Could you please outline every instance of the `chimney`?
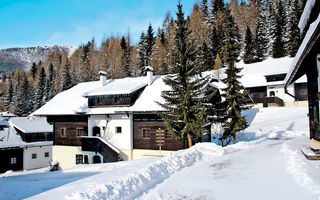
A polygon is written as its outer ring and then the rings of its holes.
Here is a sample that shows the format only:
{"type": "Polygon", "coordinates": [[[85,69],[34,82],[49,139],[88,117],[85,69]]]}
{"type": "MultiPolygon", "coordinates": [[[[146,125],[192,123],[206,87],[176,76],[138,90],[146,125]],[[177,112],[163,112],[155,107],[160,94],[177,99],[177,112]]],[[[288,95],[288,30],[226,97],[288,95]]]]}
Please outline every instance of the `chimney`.
{"type": "Polygon", "coordinates": [[[149,66],[146,66],[145,69],[146,73],[147,71],[146,76],[148,80],[148,86],[150,86],[152,84],[153,80],[153,67],[149,66]]]}
{"type": "Polygon", "coordinates": [[[100,79],[100,83],[102,87],[106,85],[106,82],[107,72],[103,71],[99,71],[100,79]]]}

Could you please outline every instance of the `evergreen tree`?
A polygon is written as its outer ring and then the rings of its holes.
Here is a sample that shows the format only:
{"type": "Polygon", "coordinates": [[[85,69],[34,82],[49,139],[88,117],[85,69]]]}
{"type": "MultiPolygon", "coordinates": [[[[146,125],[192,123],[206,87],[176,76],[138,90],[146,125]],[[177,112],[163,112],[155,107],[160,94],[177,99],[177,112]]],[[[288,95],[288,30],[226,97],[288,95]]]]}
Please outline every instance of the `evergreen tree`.
{"type": "Polygon", "coordinates": [[[9,84],[7,92],[5,99],[5,106],[8,111],[9,111],[13,100],[14,92],[12,80],[10,78],[9,83],[9,84]]]}
{"type": "Polygon", "coordinates": [[[201,3],[201,7],[200,5],[201,10],[201,14],[202,18],[203,21],[207,21],[209,17],[208,2],[208,0],[202,0],[201,3]]]}
{"type": "Polygon", "coordinates": [[[279,3],[275,5],[277,5],[277,11],[275,15],[275,19],[276,23],[274,33],[274,40],[272,46],[272,54],[273,58],[277,58],[284,57],[286,54],[285,48],[284,33],[285,22],[284,15],[284,10],[283,5],[281,1],[279,1],[279,3]]]}
{"type": "Polygon", "coordinates": [[[138,52],[139,66],[140,74],[142,75],[144,67],[147,66],[147,56],[146,47],[147,43],[146,41],[146,37],[144,33],[145,32],[142,32],[138,46],[138,52]]]}
{"type": "Polygon", "coordinates": [[[300,34],[298,25],[299,21],[299,14],[298,1],[296,0],[291,0],[293,1],[289,11],[288,31],[288,52],[291,57],[294,57],[299,48],[301,41],[299,35],[300,34]]]}
{"type": "Polygon", "coordinates": [[[35,62],[33,62],[30,70],[30,74],[33,79],[35,79],[37,71],[37,66],[35,62]]]}
{"type": "Polygon", "coordinates": [[[2,80],[2,82],[6,82],[7,78],[6,74],[4,73],[3,73],[1,78],[2,80]]]}
{"type": "Polygon", "coordinates": [[[46,79],[45,92],[44,103],[48,102],[51,98],[52,100],[53,95],[52,91],[53,87],[53,81],[54,69],[52,63],[51,64],[50,62],[49,67],[46,79]]]}
{"type": "Polygon", "coordinates": [[[229,10],[227,9],[224,17],[225,21],[225,35],[223,51],[224,55],[223,57],[224,63],[227,67],[225,72],[227,77],[221,81],[226,84],[226,88],[223,89],[224,93],[225,101],[222,113],[224,113],[221,118],[225,119],[224,126],[224,131],[223,135],[221,139],[223,141],[233,138],[233,142],[236,143],[236,133],[246,128],[247,124],[245,118],[241,115],[241,111],[248,108],[244,105],[249,102],[246,97],[247,93],[244,89],[240,84],[241,83],[237,80],[242,77],[239,74],[241,70],[235,66],[235,64],[239,55],[239,39],[237,28],[234,22],[229,10]]]}
{"type": "Polygon", "coordinates": [[[61,77],[62,75],[61,80],[61,91],[63,91],[69,89],[72,85],[71,80],[70,67],[70,63],[68,57],[65,64],[63,67],[61,77]]]}
{"type": "Polygon", "coordinates": [[[148,27],[147,32],[145,39],[146,43],[145,49],[146,55],[146,66],[150,65],[150,61],[152,53],[153,47],[155,43],[155,39],[153,29],[151,23],[150,23],[148,27]]]}
{"type": "Polygon", "coordinates": [[[15,114],[17,114],[19,116],[26,116],[33,111],[33,91],[31,86],[29,83],[27,76],[24,73],[24,76],[22,82],[19,86],[18,90],[17,91],[17,96],[15,104],[15,114]]]}
{"type": "Polygon", "coordinates": [[[130,47],[127,46],[126,38],[122,37],[120,45],[122,50],[122,54],[121,63],[123,71],[123,77],[129,77],[131,76],[130,67],[130,47]]]}
{"type": "Polygon", "coordinates": [[[40,108],[43,104],[44,97],[45,81],[46,76],[45,71],[43,67],[40,68],[40,73],[39,73],[36,87],[35,96],[35,105],[34,110],[36,110],[40,108]]]}
{"type": "Polygon", "coordinates": [[[204,85],[207,83],[207,80],[199,76],[198,68],[201,64],[197,59],[193,41],[188,40],[190,32],[187,28],[187,22],[184,18],[184,14],[182,11],[182,6],[179,1],[176,23],[175,41],[172,56],[173,75],[168,75],[163,81],[173,89],[171,90],[162,92],[162,96],[165,100],[165,103],[160,104],[166,111],[163,115],[164,120],[172,135],[179,140],[184,140],[188,137],[189,147],[192,145],[191,140],[191,136],[200,137],[203,132],[203,126],[206,119],[204,117],[205,111],[202,106],[202,99],[198,97],[202,94],[204,85]]]}
{"type": "Polygon", "coordinates": [[[224,4],[223,0],[211,0],[211,10],[210,8],[211,15],[215,15],[214,16],[218,13],[219,9],[221,12],[224,8],[224,4]]]}
{"type": "Polygon", "coordinates": [[[255,58],[254,54],[253,39],[251,31],[249,27],[250,26],[247,26],[245,38],[245,47],[244,58],[243,58],[245,63],[247,64],[255,62],[254,61],[254,56],[255,58]]]}
{"type": "Polygon", "coordinates": [[[268,49],[269,39],[268,39],[266,27],[267,27],[266,22],[262,14],[260,14],[257,20],[256,37],[254,42],[255,56],[255,61],[259,62],[266,59],[266,58],[268,54],[268,49]]]}
{"type": "Polygon", "coordinates": [[[90,62],[91,56],[89,50],[90,52],[90,42],[86,43],[88,44],[82,46],[82,51],[81,53],[79,66],[77,76],[78,74],[77,81],[78,82],[86,82],[90,81],[91,76],[90,71],[90,62]]]}

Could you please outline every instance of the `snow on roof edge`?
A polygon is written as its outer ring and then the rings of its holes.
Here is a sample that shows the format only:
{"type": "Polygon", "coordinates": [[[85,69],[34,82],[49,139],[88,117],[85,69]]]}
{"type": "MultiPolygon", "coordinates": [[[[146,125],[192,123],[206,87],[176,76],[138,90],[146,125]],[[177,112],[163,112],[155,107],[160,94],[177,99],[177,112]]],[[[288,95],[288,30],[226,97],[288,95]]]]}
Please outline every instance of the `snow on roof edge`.
{"type": "Polygon", "coordinates": [[[301,34],[304,30],[310,17],[311,12],[315,4],[316,0],[308,0],[306,4],[302,14],[300,18],[298,26],[300,28],[300,32],[301,34]]]}

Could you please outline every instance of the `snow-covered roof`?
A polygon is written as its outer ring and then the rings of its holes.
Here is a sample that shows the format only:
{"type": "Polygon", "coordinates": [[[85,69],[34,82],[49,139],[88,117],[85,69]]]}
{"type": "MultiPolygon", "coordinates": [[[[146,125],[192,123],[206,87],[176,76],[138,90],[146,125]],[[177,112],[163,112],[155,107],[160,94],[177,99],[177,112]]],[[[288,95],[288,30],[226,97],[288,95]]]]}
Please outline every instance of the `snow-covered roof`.
{"type": "MultiPolygon", "coordinates": [[[[47,116],[50,115],[74,115],[78,113],[93,114],[112,114],[122,112],[140,112],[163,111],[163,108],[156,102],[163,103],[165,102],[161,96],[161,92],[165,90],[170,90],[170,87],[165,84],[163,80],[165,76],[153,76],[153,81],[151,85],[147,85],[147,77],[126,78],[113,80],[107,80],[108,84],[103,87],[102,88],[99,81],[91,82],[81,83],[63,92],[61,92],[39,109],[34,112],[33,115],[47,116]],[[97,91],[102,92],[102,89],[107,86],[109,89],[109,91],[117,91],[117,95],[121,91],[128,91],[130,88],[135,91],[138,88],[145,87],[143,91],[132,106],[128,107],[106,107],[88,108],[88,99],[85,97],[94,93],[98,95],[97,91]]],[[[219,83],[212,83],[216,86],[219,87],[219,83]]],[[[103,94],[109,94],[108,92],[103,94]]]]}
{"type": "Polygon", "coordinates": [[[302,14],[300,18],[300,20],[298,26],[300,29],[301,34],[304,30],[307,24],[311,14],[311,12],[316,2],[316,0],[309,0],[307,1],[302,14]]]}
{"type": "MultiPolygon", "coordinates": [[[[250,64],[246,64],[242,61],[236,64],[237,67],[243,68],[240,74],[242,75],[240,81],[243,85],[243,86],[247,88],[252,87],[266,86],[273,85],[280,85],[284,84],[284,81],[280,81],[268,82],[267,83],[266,76],[270,75],[281,74],[287,73],[291,65],[293,58],[285,57],[281,58],[269,58],[261,62],[254,63],[250,64]]],[[[297,83],[306,82],[306,78],[305,76],[298,80],[297,79],[297,83]]]]}
{"type": "Polygon", "coordinates": [[[25,133],[34,133],[49,132],[53,132],[53,126],[48,123],[46,119],[47,118],[40,117],[31,116],[27,117],[17,117],[10,119],[9,123],[11,125],[25,133]]]}
{"type": "Polygon", "coordinates": [[[299,68],[304,58],[308,53],[313,46],[314,45],[311,40],[312,36],[313,38],[317,30],[320,31],[320,13],[318,17],[312,24],[311,24],[298,50],[288,71],[288,73],[285,79],[285,84],[287,85],[291,84],[292,80],[293,80],[295,75],[299,68]]]}
{"type": "Polygon", "coordinates": [[[147,81],[146,77],[139,77],[137,78],[128,78],[118,79],[108,80],[105,86],[83,93],[83,96],[88,97],[86,96],[106,95],[125,94],[129,94],[134,92],[146,86],[147,85],[147,81]]]}
{"type": "Polygon", "coordinates": [[[47,141],[35,142],[27,143],[23,141],[19,134],[15,131],[13,127],[9,126],[11,127],[5,128],[2,130],[0,130],[0,149],[3,148],[14,148],[18,147],[19,148],[27,147],[31,147],[44,146],[51,145],[54,143],[51,141],[47,141]]]}
{"type": "Polygon", "coordinates": [[[5,112],[0,112],[0,117],[16,117],[16,115],[14,115],[14,114],[7,111],[5,112]]]}

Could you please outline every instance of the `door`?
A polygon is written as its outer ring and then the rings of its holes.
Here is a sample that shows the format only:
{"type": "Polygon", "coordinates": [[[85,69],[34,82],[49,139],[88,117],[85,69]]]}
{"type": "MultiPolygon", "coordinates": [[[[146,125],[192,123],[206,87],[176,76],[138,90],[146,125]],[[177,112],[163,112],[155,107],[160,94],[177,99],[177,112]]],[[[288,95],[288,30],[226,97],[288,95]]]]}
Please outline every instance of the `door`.
{"type": "Polygon", "coordinates": [[[100,136],[100,127],[96,126],[94,127],[93,128],[93,136],[101,137],[100,136]]]}

